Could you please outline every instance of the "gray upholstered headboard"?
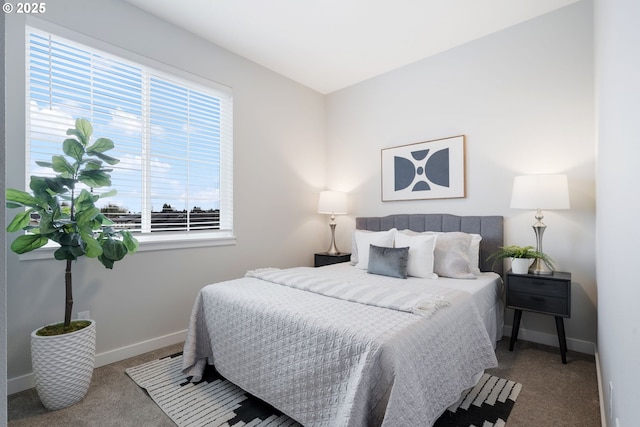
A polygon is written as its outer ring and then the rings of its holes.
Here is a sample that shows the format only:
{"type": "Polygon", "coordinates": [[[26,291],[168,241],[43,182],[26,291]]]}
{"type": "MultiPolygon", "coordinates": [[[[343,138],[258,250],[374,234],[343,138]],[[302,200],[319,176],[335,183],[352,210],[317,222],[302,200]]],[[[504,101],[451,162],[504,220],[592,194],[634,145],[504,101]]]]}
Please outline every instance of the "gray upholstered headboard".
{"type": "Polygon", "coordinates": [[[399,230],[408,229],[418,232],[429,231],[451,232],[458,231],[481,235],[482,239],[480,243],[480,271],[494,271],[503,276],[503,263],[499,261],[491,268],[492,262],[487,262],[487,257],[499,247],[503,245],[504,238],[503,221],[503,216],[459,216],[447,214],[396,214],[383,217],[356,217],[356,229],[375,231],[384,231],[394,228],[399,230]]]}

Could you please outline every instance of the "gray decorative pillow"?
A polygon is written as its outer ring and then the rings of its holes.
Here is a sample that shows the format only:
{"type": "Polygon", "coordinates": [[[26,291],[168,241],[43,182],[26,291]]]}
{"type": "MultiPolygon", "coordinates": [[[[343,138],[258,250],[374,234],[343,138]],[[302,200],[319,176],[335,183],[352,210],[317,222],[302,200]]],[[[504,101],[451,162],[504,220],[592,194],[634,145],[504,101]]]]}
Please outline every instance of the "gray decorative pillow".
{"type": "Polygon", "coordinates": [[[374,246],[376,245],[370,245],[369,250],[369,259],[367,272],[369,273],[405,279],[407,278],[407,267],[409,251],[409,247],[397,248],[374,246]]]}
{"type": "Polygon", "coordinates": [[[461,279],[477,279],[473,272],[469,264],[468,249],[471,243],[472,236],[468,234],[460,232],[451,232],[438,235],[434,252],[434,271],[438,276],[461,279]]]}

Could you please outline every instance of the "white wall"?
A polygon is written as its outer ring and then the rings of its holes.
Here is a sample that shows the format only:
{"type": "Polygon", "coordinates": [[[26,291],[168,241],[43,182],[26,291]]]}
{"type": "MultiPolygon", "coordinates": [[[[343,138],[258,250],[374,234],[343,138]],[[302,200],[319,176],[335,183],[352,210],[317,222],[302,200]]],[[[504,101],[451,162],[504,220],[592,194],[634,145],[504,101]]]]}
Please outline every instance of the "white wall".
{"type": "MultiPolygon", "coordinates": [[[[315,214],[318,193],[325,184],[324,96],[209,43],[118,0],[58,0],[47,4],[47,12],[40,18],[83,34],[232,87],[234,95],[234,207],[237,244],[232,246],[137,253],[118,263],[113,270],[106,270],[95,260],[83,259],[74,264],[74,312],[89,310],[97,323],[97,354],[103,362],[182,340],[197,291],[206,284],[243,275],[247,269],[263,266],[284,267],[298,265],[312,265],[314,253],[328,245],[326,217],[315,214]]],[[[31,331],[47,323],[62,320],[64,306],[63,295],[64,265],[54,260],[21,261],[11,251],[7,255],[8,297],[8,376],[16,389],[28,385],[30,376],[29,337],[31,331]]],[[[7,187],[22,187],[24,172],[24,15],[6,15],[7,103],[6,119],[11,125],[7,130],[7,187]]]]}
{"type": "MultiPolygon", "coordinates": [[[[590,352],[596,339],[596,304],[594,222],[595,165],[592,22],[591,2],[580,2],[567,7],[340,91],[327,95],[327,187],[350,191],[351,209],[349,218],[338,218],[338,247],[350,248],[349,232],[353,224],[353,217],[408,212],[422,212],[482,215],[495,214],[505,216],[506,244],[535,245],[533,230],[534,212],[509,209],[511,188],[514,176],[529,173],[567,173],[569,178],[571,210],[545,212],[544,250],[556,260],[560,270],[572,272],[572,317],[565,322],[570,349],[590,352]],[[466,134],[466,171],[467,197],[462,199],[392,202],[380,202],[380,149],[434,139],[466,134]]],[[[553,317],[526,313],[521,323],[521,337],[557,345],[553,317]]],[[[511,324],[512,314],[508,311],[505,323],[511,324]]]]}
{"type": "Polygon", "coordinates": [[[640,211],[640,199],[638,195],[640,147],[640,55],[638,49],[640,45],[640,2],[629,0],[596,0],[596,68],[597,120],[598,124],[597,219],[598,340],[607,425],[624,427],[638,425],[637,407],[639,399],[638,385],[640,381],[640,313],[638,306],[640,291],[638,272],[634,269],[638,262],[640,234],[637,215],[640,211]],[[609,387],[611,383],[613,391],[612,396],[609,387]]]}

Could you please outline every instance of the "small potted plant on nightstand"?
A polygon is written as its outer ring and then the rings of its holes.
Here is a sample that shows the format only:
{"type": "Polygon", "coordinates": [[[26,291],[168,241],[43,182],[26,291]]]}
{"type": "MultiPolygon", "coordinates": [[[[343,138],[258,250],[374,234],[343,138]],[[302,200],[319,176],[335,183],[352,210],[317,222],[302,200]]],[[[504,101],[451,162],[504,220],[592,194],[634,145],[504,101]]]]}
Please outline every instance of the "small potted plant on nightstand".
{"type": "Polygon", "coordinates": [[[520,246],[513,245],[509,246],[500,247],[486,259],[489,261],[493,260],[493,265],[500,260],[510,258],[512,272],[518,274],[526,274],[530,265],[534,259],[542,259],[550,268],[554,269],[554,261],[547,255],[541,252],[535,250],[534,246],[520,246]]]}
{"type": "Polygon", "coordinates": [[[39,166],[50,168],[53,172],[44,176],[31,176],[30,185],[31,193],[15,189],[6,189],[7,208],[27,208],[17,214],[6,228],[8,232],[27,231],[15,238],[10,247],[14,253],[23,254],[42,247],[52,240],[60,246],[54,252],[55,260],[65,261],[65,315],[63,323],[48,325],[31,333],[31,354],[37,392],[44,406],[51,410],[64,408],[81,400],[88,390],[94,367],[95,355],[95,324],[94,320],[82,321],[72,321],[72,262],[83,256],[97,259],[107,268],[111,269],[116,261],[137,250],[138,243],[128,230],[116,228],[95,204],[100,198],[115,195],[115,190],[98,194],[93,189],[111,186],[110,173],[112,169],[105,168],[102,164],[115,165],[120,161],[103,153],[115,147],[111,139],[99,138],[91,144],[92,126],[86,119],[77,119],[74,128],[69,129],[62,145],[64,155],[53,155],[51,162],[36,162],[39,166]]]}

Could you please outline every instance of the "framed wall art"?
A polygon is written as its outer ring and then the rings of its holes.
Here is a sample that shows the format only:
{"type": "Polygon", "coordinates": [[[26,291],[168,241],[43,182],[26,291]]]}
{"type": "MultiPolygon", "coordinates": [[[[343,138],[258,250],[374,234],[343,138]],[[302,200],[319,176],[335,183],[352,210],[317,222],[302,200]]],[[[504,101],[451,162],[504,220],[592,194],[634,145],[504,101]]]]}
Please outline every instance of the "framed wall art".
{"type": "Polygon", "coordinates": [[[465,197],[465,135],[451,137],[389,148],[381,149],[382,192],[382,201],[393,201],[427,199],[460,198],[465,197]]]}

